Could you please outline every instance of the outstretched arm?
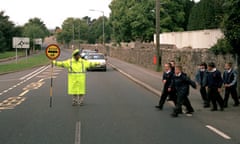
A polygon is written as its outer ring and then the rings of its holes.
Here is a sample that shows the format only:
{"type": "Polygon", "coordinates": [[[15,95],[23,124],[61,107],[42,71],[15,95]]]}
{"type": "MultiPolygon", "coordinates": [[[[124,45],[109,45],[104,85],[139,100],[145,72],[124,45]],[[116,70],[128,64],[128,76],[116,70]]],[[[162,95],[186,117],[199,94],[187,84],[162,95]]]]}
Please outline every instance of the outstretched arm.
{"type": "Polygon", "coordinates": [[[70,62],[69,61],[71,60],[59,61],[55,61],[54,59],[53,64],[54,65],[60,67],[69,68],[70,66],[70,62]]]}

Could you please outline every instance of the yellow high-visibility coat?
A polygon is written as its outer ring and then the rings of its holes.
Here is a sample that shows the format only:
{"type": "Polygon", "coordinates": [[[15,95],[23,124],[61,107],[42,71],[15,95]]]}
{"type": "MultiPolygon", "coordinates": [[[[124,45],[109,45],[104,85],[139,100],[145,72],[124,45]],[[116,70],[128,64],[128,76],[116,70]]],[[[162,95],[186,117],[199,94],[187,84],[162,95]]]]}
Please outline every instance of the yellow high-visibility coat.
{"type": "Polygon", "coordinates": [[[86,71],[91,65],[92,64],[88,61],[80,58],[79,59],[78,61],[73,58],[63,61],[53,61],[53,64],[56,66],[63,67],[68,69],[68,94],[71,95],[82,95],[86,94],[86,71]]]}

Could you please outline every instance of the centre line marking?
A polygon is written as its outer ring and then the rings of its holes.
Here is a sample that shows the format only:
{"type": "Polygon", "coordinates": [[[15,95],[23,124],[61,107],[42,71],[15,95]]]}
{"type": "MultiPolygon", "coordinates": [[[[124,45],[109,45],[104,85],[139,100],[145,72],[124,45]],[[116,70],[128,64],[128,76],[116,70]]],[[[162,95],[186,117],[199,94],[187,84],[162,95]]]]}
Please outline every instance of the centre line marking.
{"type": "Polygon", "coordinates": [[[207,128],[211,130],[225,139],[230,140],[231,138],[231,137],[219,130],[209,125],[206,125],[207,128]]]}
{"type": "Polygon", "coordinates": [[[77,121],[76,125],[75,138],[75,144],[81,144],[81,122],[79,121],[77,121]]]}

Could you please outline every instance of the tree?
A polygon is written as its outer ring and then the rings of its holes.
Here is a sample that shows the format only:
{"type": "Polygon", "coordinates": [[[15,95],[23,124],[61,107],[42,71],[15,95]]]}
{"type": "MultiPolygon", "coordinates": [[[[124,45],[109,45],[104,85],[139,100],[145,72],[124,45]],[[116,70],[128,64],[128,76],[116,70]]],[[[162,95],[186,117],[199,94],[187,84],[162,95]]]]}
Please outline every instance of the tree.
{"type": "MultiPolygon", "coordinates": [[[[122,41],[126,42],[138,40],[143,41],[153,41],[153,35],[155,32],[155,18],[156,20],[155,13],[155,0],[114,0],[110,5],[111,13],[110,18],[110,22],[112,29],[113,33],[113,37],[116,42],[120,42],[122,41]]],[[[182,31],[186,29],[186,24],[188,21],[189,10],[190,10],[194,3],[190,0],[161,0],[160,20],[161,32],[182,31]]]]}
{"type": "Polygon", "coordinates": [[[189,19],[191,12],[192,9],[195,3],[193,2],[195,1],[183,0],[182,0],[185,14],[184,23],[183,21],[183,26],[182,26],[184,29],[184,31],[187,31],[187,27],[188,25],[189,19]]]}
{"type": "Polygon", "coordinates": [[[207,29],[220,28],[220,25],[222,21],[224,14],[222,6],[224,1],[222,0],[201,0],[201,1],[193,6],[189,19],[188,26],[188,30],[196,30],[207,29]]]}
{"type": "Polygon", "coordinates": [[[224,21],[223,30],[225,36],[227,40],[228,40],[234,51],[235,52],[238,54],[240,54],[240,8],[239,10],[240,4],[240,0],[226,0],[224,7],[225,7],[226,13],[224,21]]]}
{"type": "MultiPolygon", "coordinates": [[[[224,7],[226,13],[225,16],[223,26],[223,30],[225,37],[231,46],[232,46],[233,50],[233,51],[236,55],[238,67],[238,74],[240,74],[240,37],[240,8],[239,10],[240,4],[240,0],[225,0],[224,7]]],[[[240,92],[240,86],[238,83],[238,92],[240,92]]],[[[239,83],[240,79],[238,76],[238,81],[239,83]]]]}
{"type": "Polygon", "coordinates": [[[49,36],[50,33],[49,32],[44,23],[38,18],[32,18],[34,19],[29,19],[28,23],[25,24],[23,30],[23,36],[29,37],[33,39],[34,38],[43,38],[47,36],[49,36]]]}
{"type": "Polygon", "coordinates": [[[69,45],[70,43],[75,44],[79,43],[77,44],[83,43],[88,41],[89,34],[88,27],[88,26],[90,22],[90,18],[88,17],[84,17],[83,19],[75,18],[70,17],[65,20],[64,21],[62,25],[62,30],[57,33],[57,41],[69,45]]]}
{"type": "Polygon", "coordinates": [[[15,34],[15,31],[13,22],[9,21],[9,16],[5,16],[3,11],[1,11],[0,14],[0,52],[3,52],[7,50],[11,50],[12,48],[12,38],[15,34]]]}
{"type": "Polygon", "coordinates": [[[107,17],[103,16],[99,17],[98,19],[94,19],[90,21],[89,30],[89,37],[88,42],[91,43],[102,43],[103,41],[103,18],[104,20],[104,42],[109,42],[110,40],[111,29],[109,25],[109,21],[107,17]]]}
{"type": "Polygon", "coordinates": [[[57,40],[62,42],[68,45],[69,45],[72,40],[73,42],[74,37],[73,39],[74,31],[74,18],[68,18],[65,20],[64,21],[62,25],[62,30],[61,32],[57,34],[57,40]]]}
{"type": "Polygon", "coordinates": [[[161,27],[160,31],[163,32],[181,31],[184,31],[185,26],[183,25],[186,23],[185,20],[185,16],[186,14],[185,9],[185,5],[187,5],[185,0],[164,0],[166,1],[161,1],[160,18],[160,25],[161,27]]]}
{"type": "Polygon", "coordinates": [[[130,21],[126,15],[127,15],[129,8],[130,10],[131,5],[129,5],[129,0],[115,0],[111,2],[110,6],[109,6],[111,10],[110,19],[111,26],[113,30],[113,32],[112,36],[117,43],[121,42],[122,41],[130,41],[131,39],[131,33],[128,31],[131,29],[129,23],[130,25],[130,21]]]}
{"type": "Polygon", "coordinates": [[[110,40],[110,34],[111,32],[108,20],[106,17],[99,17],[100,18],[91,20],[91,18],[87,16],[86,16],[82,18],[68,18],[63,22],[61,31],[58,31],[57,36],[58,43],[59,42],[64,43],[68,45],[71,43],[75,45],[78,43],[80,46],[80,43],[88,43],[93,44],[98,43],[102,43],[103,35],[103,18],[104,18],[105,23],[104,26],[105,33],[104,31],[105,37],[105,42],[109,42],[110,40]]]}
{"type": "Polygon", "coordinates": [[[23,30],[22,35],[25,37],[29,37],[30,39],[30,44],[33,48],[34,46],[33,40],[36,38],[40,38],[44,39],[45,37],[50,35],[50,33],[43,22],[38,18],[32,18],[34,19],[29,19],[28,23],[27,23],[23,26],[23,30]]]}

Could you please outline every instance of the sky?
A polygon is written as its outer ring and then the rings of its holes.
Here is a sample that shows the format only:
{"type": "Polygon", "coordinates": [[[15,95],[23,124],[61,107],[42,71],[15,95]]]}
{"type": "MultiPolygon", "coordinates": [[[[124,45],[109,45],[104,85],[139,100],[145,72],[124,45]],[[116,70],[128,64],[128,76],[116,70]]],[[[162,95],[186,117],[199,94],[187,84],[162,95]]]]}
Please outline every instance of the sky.
{"type": "Polygon", "coordinates": [[[0,11],[4,11],[4,15],[9,16],[9,20],[13,22],[17,25],[23,25],[28,22],[28,20],[35,17],[40,18],[42,22],[43,21],[47,28],[51,29],[55,29],[58,25],[60,28],[63,22],[63,21],[70,17],[78,18],[82,18],[86,16],[88,16],[92,18],[97,18],[103,15],[102,11],[103,11],[105,16],[109,17],[110,12],[109,5],[110,4],[112,0],[0,0],[0,11]],[[97,11],[90,11],[90,9],[99,10],[97,11]]]}

